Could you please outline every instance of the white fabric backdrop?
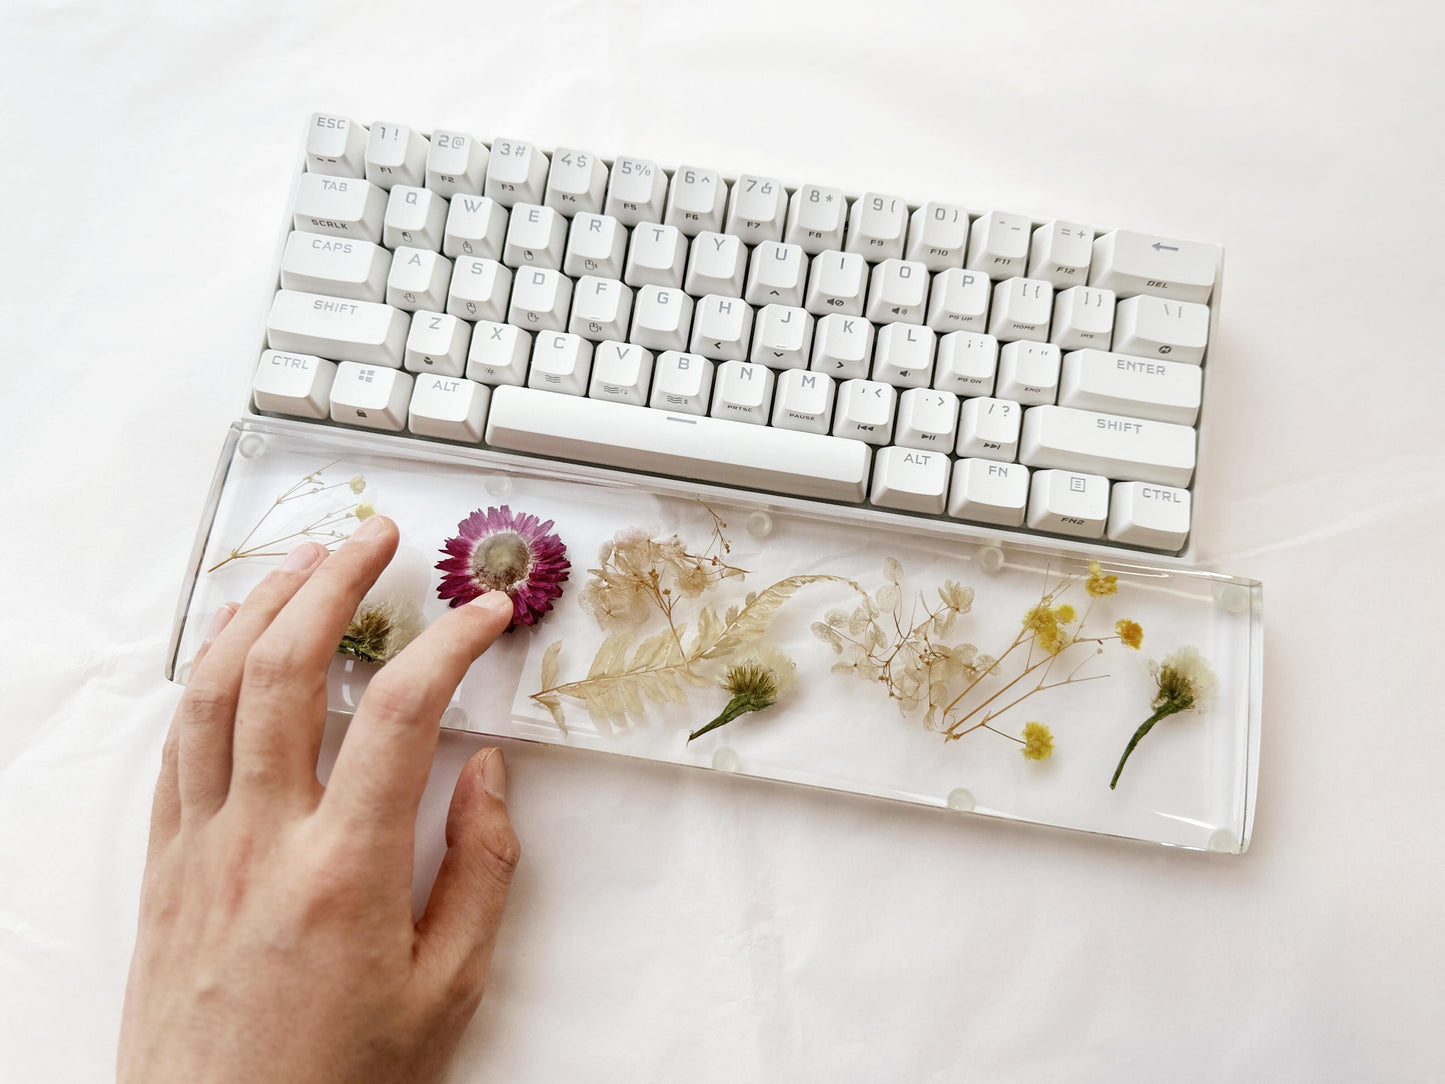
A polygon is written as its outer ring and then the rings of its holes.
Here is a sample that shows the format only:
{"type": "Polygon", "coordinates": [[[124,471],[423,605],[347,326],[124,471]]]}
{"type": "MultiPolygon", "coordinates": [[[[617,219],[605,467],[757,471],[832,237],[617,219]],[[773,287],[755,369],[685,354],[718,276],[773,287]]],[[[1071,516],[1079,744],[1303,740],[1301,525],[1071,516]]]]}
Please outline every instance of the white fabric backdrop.
{"type": "MultiPolygon", "coordinates": [[[[546,748],[508,745],[511,810],[526,850],[485,1003],[463,1043],[454,1079],[551,1080],[1351,1079],[1432,1077],[1445,1059],[1437,1013],[1445,998],[1438,822],[1445,811],[1438,681],[1438,542],[1445,527],[1444,368],[1427,324],[1438,303],[1442,14],[1436,4],[1223,3],[1186,13],[1159,4],[581,3],[404,5],[253,2],[111,6],[10,2],[0,14],[1,243],[0,475],[0,1079],[96,1080],[109,1074],[133,929],[149,796],[163,730],[179,691],[159,676],[176,593],[223,430],[239,409],[303,122],[312,109],[638,154],[1223,241],[1228,250],[1221,332],[1214,346],[1198,535],[1206,565],[1264,580],[1268,636],[1263,753],[1254,847],[1243,859],[1178,853],[546,748]]],[[[446,794],[474,739],[447,738],[423,814],[424,853],[434,866],[446,794]]]]}

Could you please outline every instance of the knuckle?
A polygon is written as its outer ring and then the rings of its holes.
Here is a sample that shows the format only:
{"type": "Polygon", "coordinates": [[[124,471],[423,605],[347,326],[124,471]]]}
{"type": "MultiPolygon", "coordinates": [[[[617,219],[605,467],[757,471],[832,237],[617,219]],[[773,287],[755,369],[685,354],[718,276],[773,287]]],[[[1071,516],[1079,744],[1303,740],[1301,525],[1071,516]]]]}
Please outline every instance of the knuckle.
{"type": "Polygon", "coordinates": [[[295,675],[297,654],[294,643],[275,637],[262,637],[247,653],[244,664],[244,681],[250,685],[263,688],[268,688],[287,683],[295,675]]]}
{"type": "Polygon", "coordinates": [[[392,725],[403,725],[415,715],[417,704],[417,691],[411,683],[389,676],[384,671],[369,684],[362,700],[368,712],[378,719],[392,725]]]}
{"type": "Polygon", "coordinates": [[[226,714],[233,710],[235,698],[230,690],[222,684],[208,681],[197,681],[188,686],[182,698],[182,720],[192,722],[208,720],[218,715],[226,714]]]}

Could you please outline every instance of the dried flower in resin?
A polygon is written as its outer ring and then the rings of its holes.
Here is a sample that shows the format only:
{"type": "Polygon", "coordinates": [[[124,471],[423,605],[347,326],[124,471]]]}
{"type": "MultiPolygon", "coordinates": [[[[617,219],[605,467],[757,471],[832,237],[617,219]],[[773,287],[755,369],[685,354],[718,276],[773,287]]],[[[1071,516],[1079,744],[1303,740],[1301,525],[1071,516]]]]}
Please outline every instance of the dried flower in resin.
{"type": "Polygon", "coordinates": [[[1208,663],[1192,645],[1181,648],[1160,662],[1150,661],[1150,671],[1156,682],[1157,692],[1151,704],[1155,712],[1137,728],[1122,754],[1110,783],[1110,789],[1115,789],[1127,761],[1140,741],[1160,720],[1176,713],[1203,710],[1212,698],[1216,687],[1216,678],[1208,663]]]}
{"type": "Polygon", "coordinates": [[[414,603],[398,599],[383,598],[363,600],[348,626],[338,647],[339,652],[363,662],[384,664],[394,658],[422,631],[424,624],[420,608],[414,603]]]}
{"type": "Polygon", "coordinates": [[[1088,565],[1088,577],[1085,583],[1085,588],[1090,597],[1095,598],[1116,594],[1118,590],[1117,576],[1113,574],[1104,574],[1101,562],[1095,561],[1088,565]]]}
{"type": "Polygon", "coordinates": [[[1135,620],[1121,619],[1115,623],[1115,631],[1123,645],[1137,650],[1141,648],[1143,636],[1143,629],[1135,620]]]}
{"type": "Polygon", "coordinates": [[[1023,731],[1023,744],[1022,755],[1029,760],[1040,761],[1048,759],[1054,751],[1054,740],[1050,729],[1041,722],[1032,721],[1025,724],[1023,731]]]}
{"type": "Polygon", "coordinates": [[[761,640],[727,669],[720,684],[723,690],[730,694],[730,699],[721,712],[708,724],[689,734],[689,742],[748,713],[763,710],[774,705],[779,697],[791,689],[796,682],[796,666],[790,659],[770,643],[761,640]]]}
{"type": "Polygon", "coordinates": [[[475,511],[458,525],[458,535],[447,540],[442,551],[448,556],[435,567],[444,574],[437,594],[456,608],[491,590],[505,591],[513,600],[513,618],[508,630],[536,623],[562,593],[562,583],[568,579],[570,566],[563,543],[551,530],[554,524],[527,513],[513,513],[507,505],[475,511]]]}

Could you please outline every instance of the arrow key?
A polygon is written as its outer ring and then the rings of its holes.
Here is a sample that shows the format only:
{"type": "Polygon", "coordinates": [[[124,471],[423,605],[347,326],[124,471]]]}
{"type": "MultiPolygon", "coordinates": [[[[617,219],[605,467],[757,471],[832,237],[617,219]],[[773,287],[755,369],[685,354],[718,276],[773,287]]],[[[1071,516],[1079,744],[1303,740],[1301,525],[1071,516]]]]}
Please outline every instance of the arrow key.
{"type": "Polygon", "coordinates": [[[757,315],[750,358],[753,363],[765,365],[773,369],[807,369],[813,339],[814,317],[799,307],[770,304],[761,308],[757,315]]]}
{"type": "Polygon", "coordinates": [[[807,262],[804,250],[800,245],[765,240],[756,246],[752,252],[744,297],[751,305],[762,306],[773,304],[788,306],[797,306],[803,303],[807,271],[807,262]]]}

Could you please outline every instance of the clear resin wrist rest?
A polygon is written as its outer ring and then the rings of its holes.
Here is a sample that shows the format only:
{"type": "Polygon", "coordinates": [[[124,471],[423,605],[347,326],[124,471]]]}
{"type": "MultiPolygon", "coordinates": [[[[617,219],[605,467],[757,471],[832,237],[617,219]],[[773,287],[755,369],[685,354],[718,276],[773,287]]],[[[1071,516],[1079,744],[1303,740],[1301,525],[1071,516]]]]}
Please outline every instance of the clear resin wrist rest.
{"type": "MultiPolygon", "coordinates": [[[[339,543],[373,508],[399,525],[402,547],[358,616],[383,622],[374,641],[394,645],[444,612],[442,547],[474,511],[498,508],[491,527],[515,541],[504,516],[549,519],[571,565],[561,596],[535,625],[508,633],[470,669],[442,723],[454,729],[564,745],[1182,847],[1239,853],[1248,846],[1253,815],[1261,696],[1261,588],[1256,582],[1048,540],[1022,542],[990,530],[926,519],[901,524],[885,515],[761,495],[750,501],[711,487],[663,479],[638,481],[601,470],[500,454],[269,420],[236,423],[226,442],[177,615],[167,676],[182,681],[217,609],[240,599],[302,539],[339,543]],[[1122,756],[1138,737],[1115,787],[1110,786],[1122,756]]],[[[331,670],[331,708],[349,713],[381,665],[339,653],[331,670]]],[[[481,560],[467,542],[465,568],[481,560]]]]}

